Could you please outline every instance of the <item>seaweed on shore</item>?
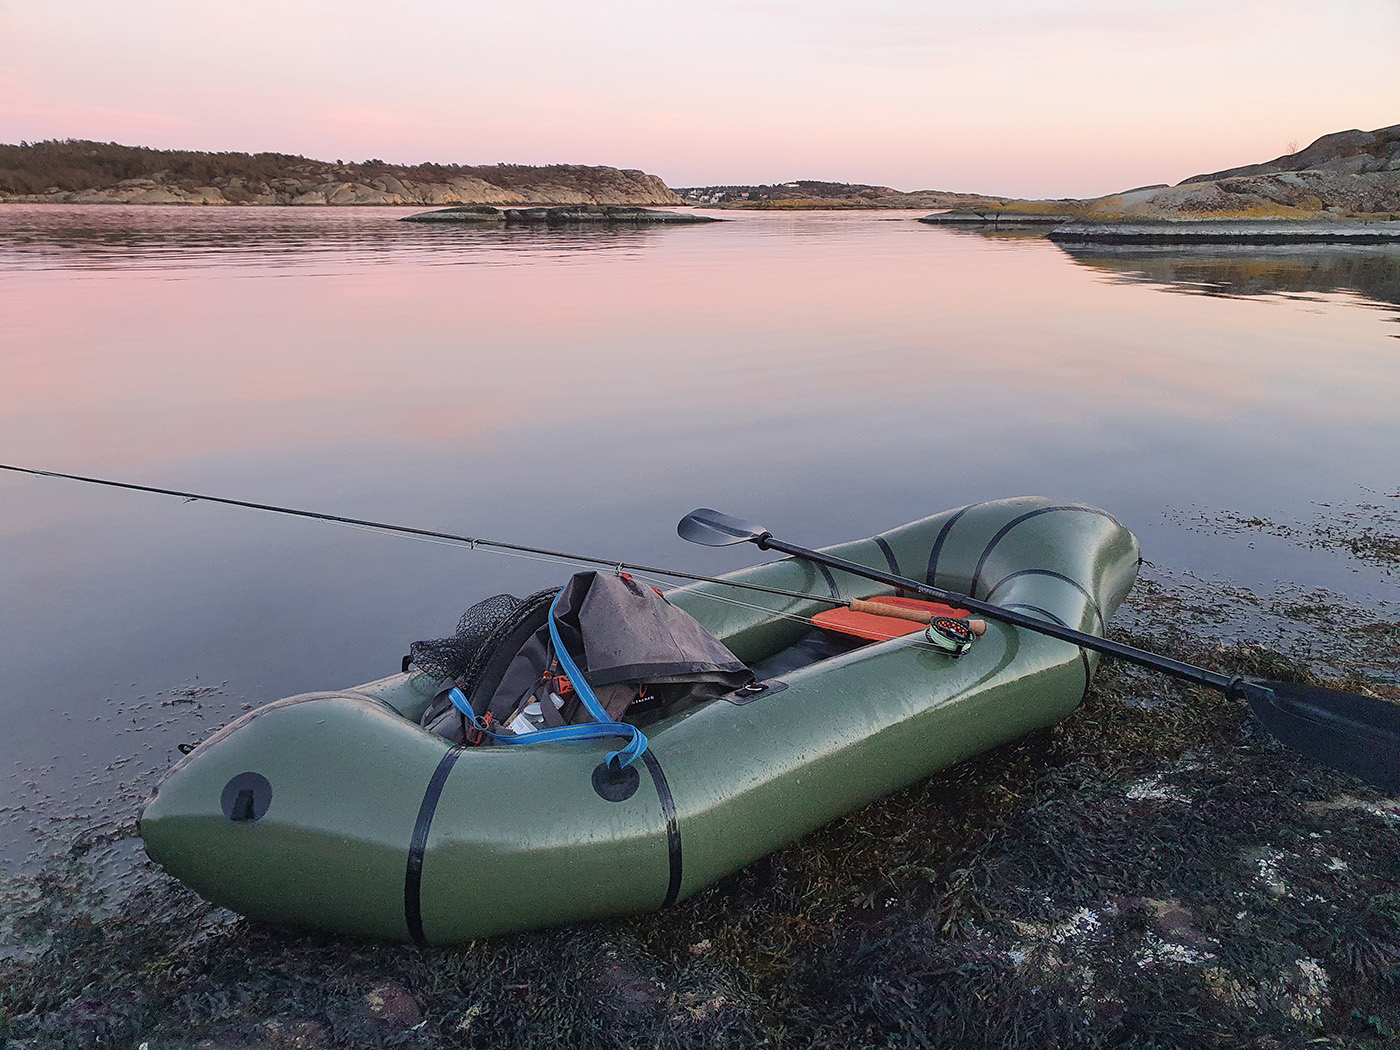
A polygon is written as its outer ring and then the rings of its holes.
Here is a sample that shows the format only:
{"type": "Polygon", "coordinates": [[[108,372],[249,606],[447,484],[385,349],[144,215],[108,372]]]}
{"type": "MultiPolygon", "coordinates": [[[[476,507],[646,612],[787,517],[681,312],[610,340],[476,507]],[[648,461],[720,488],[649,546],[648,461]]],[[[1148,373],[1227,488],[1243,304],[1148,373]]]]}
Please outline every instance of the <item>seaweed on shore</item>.
{"type": "MultiPolygon", "coordinates": [[[[0,917],[0,1031],[16,1046],[254,1047],[821,1046],[1069,1047],[1391,1045],[1400,1031],[1400,803],[1284,750],[1255,729],[1242,703],[1106,661],[1082,707],[1065,722],[939,774],[840,820],[665,913],[508,936],[443,951],[364,943],[256,926],[206,904],[142,860],[135,839],[81,842],[34,878],[11,882],[0,917]],[[130,865],[124,892],[95,892],[91,870],[124,849],[130,865]]],[[[1365,649],[1236,638],[1189,580],[1152,572],[1132,598],[1118,638],[1227,671],[1307,681],[1323,676],[1400,700],[1388,667],[1400,666],[1400,635],[1375,630],[1365,649]]],[[[1316,642],[1315,627],[1289,601],[1237,594],[1236,601],[1316,642]]],[[[1350,609],[1349,623],[1379,623],[1350,609]]]]}
{"type": "Polygon", "coordinates": [[[1400,493],[1382,495],[1367,492],[1370,498],[1354,503],[1317,503],[1315,519],[1308,523],[1277,522],[1260,516],[1227,510],[1213,512],[1199,511],[1191,515],[1177,514],[1178,523],[1196,530],[1223,534],[1252,532],[1276,537],[1305,548],[1337,551],[1358,561],[1379,567],[1389,576],[1400,568],[1400,503],[1400,493]]]}

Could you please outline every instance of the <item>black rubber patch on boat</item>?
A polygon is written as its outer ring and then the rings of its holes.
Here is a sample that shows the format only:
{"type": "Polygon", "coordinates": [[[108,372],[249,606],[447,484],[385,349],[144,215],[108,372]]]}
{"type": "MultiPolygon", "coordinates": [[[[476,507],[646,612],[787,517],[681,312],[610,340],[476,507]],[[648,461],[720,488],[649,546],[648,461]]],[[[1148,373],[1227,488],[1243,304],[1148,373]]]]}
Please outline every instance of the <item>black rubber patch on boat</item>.
{"type": "Polygon", "coordinates": [[[642,759],[650,774],[656,787],[667,829],[668,856],[670,876],[667,895],[662,905],[663,908],[672,906],[678,898],[682,879],[682,847],[674,801],[669,785],[658,761],[650,749],[642,752],[642,759]]]}
{"type": "MultiPolygon", "coordinates": [[[[1020,609],[1040,615],[1063,627],[1070,627],[1065,621],[1049,611],[1040,607],[1023,603],[1012,603],[1002,607],[1008,609],[1020,609]]],[[[1085,682],[1083,695],[1087,695],[1092,679],[1092,671],[1087,650],[1080,646],[1078,649],[1085,676],[1085,682]]]]}
{"type": "Polygon", "coordinates": [[[1042,569],[1027,569],[1014,572],[1003,578],[990,588],[982,600],[990,601],[993,594],[1008,582],[1019,577],[1028,576],[1044,576],[1056,579],[1069,584],[1080,592],[1101,626],[1106,626],[1104,618],[1097,604],[1091,594],[1079,583],[1066,575],[1052,570],[1042,569]]]}
{"type": "Polygon", "coordinates": [[[962,508],[955,512],[942,527],[931,550],[928,565],[926,571],[926,583],[930,586],[936,586],[937,564],[944,544],[952,528],[956,523],[967,511],[980,504],[974,504],[962,508]]]}
{"type": "Polygon", "coordinates": [[[872,537],[873,542],[879,547],[887,562],[889,568],[892,575],[904,575],[901,571],[895,555],[892,549],[886,540],[880,536],[872,537]]]}
{"type": "MultiPolygon", "coordinates": [[[[903,575],[893,551],[887,541],[881,536],[876,536],[871,539],[878,546],[886,560],[891,574],[897,576],[903,575]]],[[[898,593],[903,594],[905,589],[899,588],[898,593]]]]}
{"type": "Polygon", "coordinates": [[[408,854],[404,894],[406,924],[412,940],[419,945],[426,945],[421,916],[421,880],[424,857],[430,826],[445,783],[463,749],[454,747],[445,753],[429,782],[419,810],[408,854]]]}
{"type": "Polygon", "coordinates": [[[634,765],[623,766],[619,763],[602,762],[594,769],[591,780],[593,788],[600,798],[610,802],[620,802],[631,798],[639,788],[640,775],[634,765]]]}
{"type": "Polygon", "coordinates": [[[977,587],[986,563],[993,550],[1005,536],[1015,527],[1025,521],[1043,514],[1062,511],[1095,514],[1108,519],[1116,525],[1121,525],[1113,516],[1099,509],[1080,505],[1064,505],[1039,508],[1014,518],[1002,527],[987,544],[977,564],[968,593],[975,598],[977,587]]]}
{"type": "Polygon", "coordinates": [[[821,572],[829,588],[832,598],[840,600],[841,596],[834,577],[827,566],[821,563],[813,563],[821,572]]]}
{"type": "Polygon", "coordinates": [[[234,822],[251,822],[260,819],[269,809],[272,797],[272,790],[269,780],[260,774],[251,771],[239,774],[228,781],[221,793],[221,807],[227,819],[234,822]]]}

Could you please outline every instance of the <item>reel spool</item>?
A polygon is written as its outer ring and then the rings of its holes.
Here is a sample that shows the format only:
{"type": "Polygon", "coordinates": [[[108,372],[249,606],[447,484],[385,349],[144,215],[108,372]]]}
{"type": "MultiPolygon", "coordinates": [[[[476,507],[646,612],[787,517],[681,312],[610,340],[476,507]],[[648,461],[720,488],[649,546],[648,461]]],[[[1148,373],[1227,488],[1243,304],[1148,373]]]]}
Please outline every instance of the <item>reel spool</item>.
{"type": "Polygon", "coordinates": [[[947,617],[933,617],[924,633],[927,641],[955,658],[960,656],[970,649],[976,637],[967,620],[947,617]]]}

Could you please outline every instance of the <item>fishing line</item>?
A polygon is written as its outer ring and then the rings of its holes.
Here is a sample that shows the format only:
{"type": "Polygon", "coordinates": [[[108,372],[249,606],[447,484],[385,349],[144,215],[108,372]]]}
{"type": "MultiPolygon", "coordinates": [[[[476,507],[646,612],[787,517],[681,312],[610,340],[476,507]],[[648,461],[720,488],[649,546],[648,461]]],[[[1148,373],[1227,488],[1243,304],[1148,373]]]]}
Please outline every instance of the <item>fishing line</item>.
{"type": "MultiPolygon", "coordinates": [[[[968,605],[998,620],[1219,691],[1233,699],[1245,699],[1263,726],[1290,746],[1330,766],[1358,776],[1388,792],[1400,790],[1400,726],[1396,705],[1380,698],[1318,686],[1231,677],[1101,637],[1097,637],[963,596],[968,605]]],[[[305,518],[557,564],[589,566],[704,583],[836,606],[847,606],[849,602],[817,595],[726,579],[400,525],[52,471],[0,464],[0,470],[214,503],[305,518]]],[[[931,596],[950,594],[859,565],[792,545],[778,546],[780,550],[867,578],[914,587],[931,596]]],[[[810,623],[810,619],[697,590],[696,594],[778,616],[810,623]]],[[[910,647],[944,650],[910,641],[910,647]]]]}
{"type": "MultiPolygon", "coordinates": [[[[770,617],[789,620],[812,627],[820,626],[813,617],[757,605],[734,598],[698,589],[688,592],[696,596],[763,614],[770,617]]],[[[516,551],[486,551],[509,557],[546,564],[574,567],[590,564],[577,560],[554,556],[547,557],[516,551]]],[[[783,595],[799,596],[821,602],[846,606],[847,602],[834,600],[824,596],[784,591],[739,583],[718,578],[703,578],[701,582],[712,582],[743,589],[774,591],[783,595]]],[[[909,647],[944,654],[946,650],[908,635],[896,635],[887,640],[907,637],[909,647]]],[[[640,581],[659,586],[666,586],[668,581],[658,576],[653,576],[640,569],[632,568],[630,573],[640,581]]],[[[443,540],[419,537],[425,541],[457,547],[461,545],[443,540]]],[[[379,530],[351,523],[350,528],[382,534],[379,530]]]]}
{"type": "MultiPolygon", "coordinates": [[[[0,464],[0,469],[34,476],[55,478],[127,490],[176,497],[186,501],[200,501],[311,519],[378,534],[404,537],[420,541],[566,567],[595,567],[631,572],[650,583],[665,584],[668,578],[682,579],[846,608],[848,601],[820,595],[668,569],[582,555],[513,543],[325,513],[99,478],[0,464]]],[[[696,589],[697,596],[816,627],[815,621],[810,617],[760,606],[737,599],[696,589]]],[[[926,642],[910,640],[910,646],[937,652],[943,651],[926,642]]]]}
{"type": "Polygon", "coordinates": [[[55,478],[132,491],[171,496],[187,501],[200,501],[322,521],[389,535],[404,536],[420,540],[566,566],[597,567],[713,584],[807,601],[816,601],[843,607],[848,602],[814,594],[731,580],[660,567],[642,565],[501,541],[287,507],[152,486],[4,464],[0,464],[1,470],[41,477],[55,478]]]}

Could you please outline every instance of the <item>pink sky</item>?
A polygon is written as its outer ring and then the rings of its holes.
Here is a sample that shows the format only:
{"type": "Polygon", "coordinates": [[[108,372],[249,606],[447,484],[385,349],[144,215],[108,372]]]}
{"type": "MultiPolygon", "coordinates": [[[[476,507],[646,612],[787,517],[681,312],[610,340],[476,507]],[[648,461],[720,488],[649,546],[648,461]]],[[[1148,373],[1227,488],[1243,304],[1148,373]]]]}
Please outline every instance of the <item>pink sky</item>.
{"type": "Polygon", "coordinates": [[[1393,0],[1237,0],[988,0],[978,4],[899,0],[764,0],[678,4],[619,0],[478,5],[451,0],[406,0],[391,6],[359,0],[249,0],[214,6],[151,0],[132,6],[99,0],[0,0],[0,142],[75,137],[163,147],[300,153],[322,159],[607,164],[653,171],[673,186],[821,179],[1032,196],[1088,196],[1266,159],[1332,131],[1400,123],[1400,5],[1393,0]]]}

